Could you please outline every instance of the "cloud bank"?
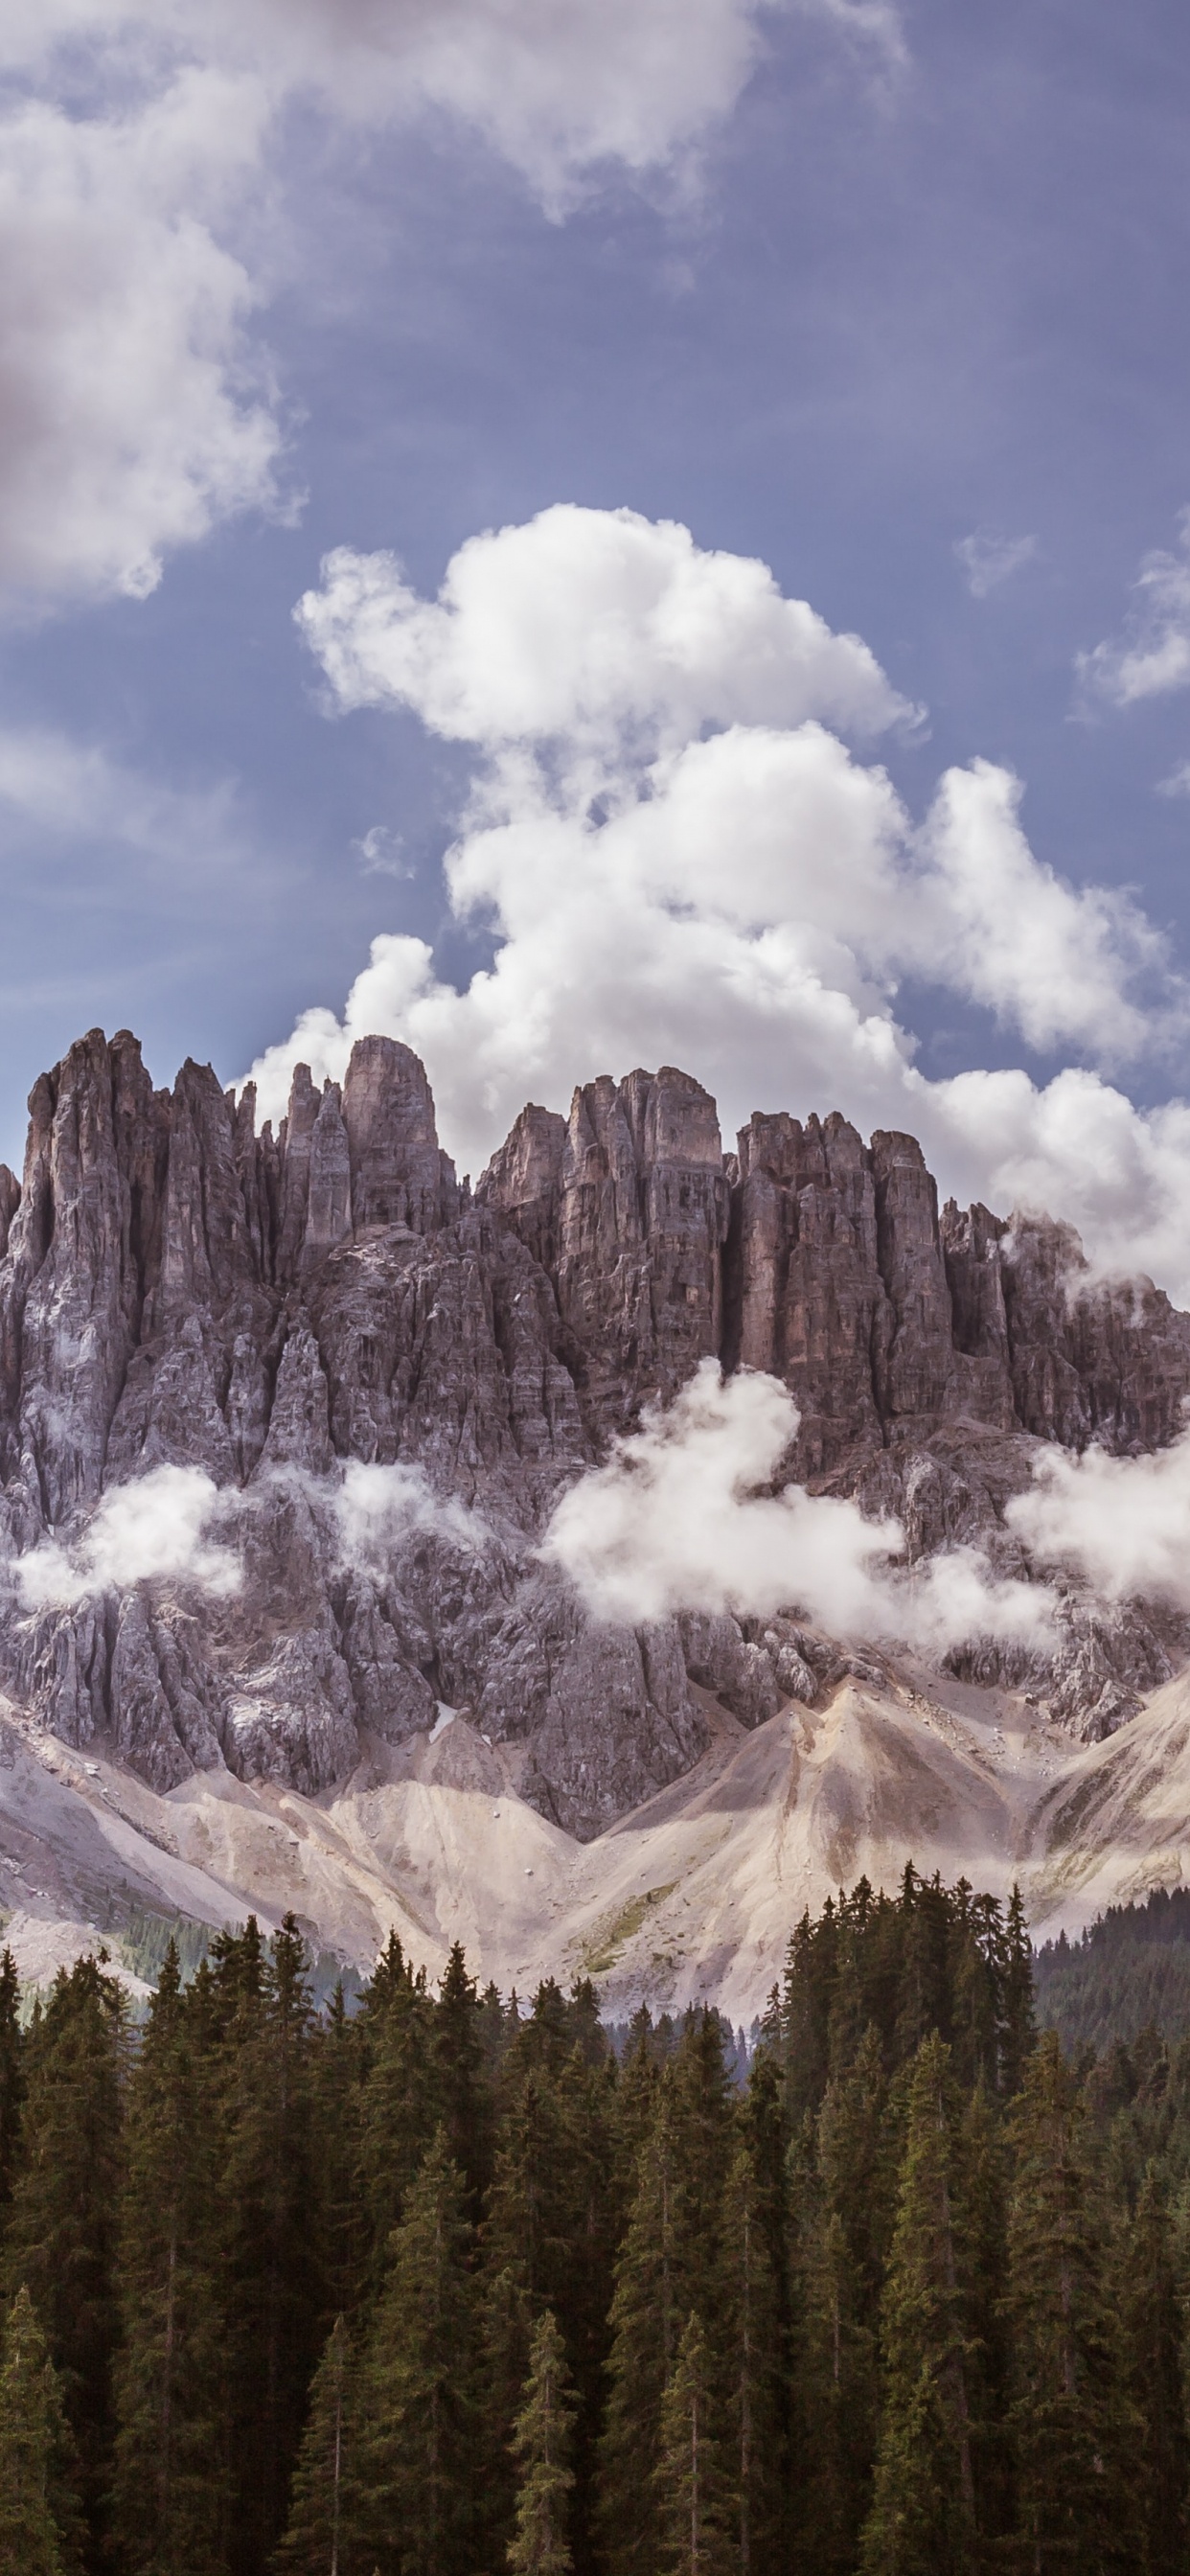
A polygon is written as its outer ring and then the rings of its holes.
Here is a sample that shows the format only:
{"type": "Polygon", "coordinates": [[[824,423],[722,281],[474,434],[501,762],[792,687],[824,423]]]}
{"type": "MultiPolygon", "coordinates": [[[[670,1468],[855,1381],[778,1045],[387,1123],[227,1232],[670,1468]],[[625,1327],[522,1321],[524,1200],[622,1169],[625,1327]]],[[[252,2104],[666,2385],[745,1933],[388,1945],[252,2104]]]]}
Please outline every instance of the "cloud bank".
{"type": "Polygon", "coordinates": [[[980,1552],[969,1547],[934,1557],[911,1573],[894,1569],[904,1536],[897,1521],[872,1523],[849,1500],[811,1496],[795,1485],[775,1495],[767,1490],[797,1432],[799,1413],[787,1390],[771,1376],[744,1371],[724,1381],[714,1360],[706,1360],[668,1409],[647,1414],[641,1431],[618,1441],[607,1464],[586,1474],[559,1503],[542,1545],[541,1556],[567,1573],[595,1616],[636,1624],[686,1607],[763,1617],[798,1609],[835,1638],[908,1642],[936,1655],[977,1635],[1041,1650],[1051,1638],[1054,1595],[1046,1588],[996,1576],[980,1552]]]}
{"type": "Polygon", "coordinates": [[[835,634],[807,603],[783,597],[765,565],[698,548],[684,527],[564,504],[461,547],[435,600],[419,599],[391,556],[336,552],[297,611],[300,629],[322,664],[332,708],[412,707],[431,731],[474,750],[474,787],[444,871],[454,917],[491,932],[495,958],[460,991],[438,978],[428,944],[397,929],[380,932],[341,1017],[318,1005],[254,1065],[263,1114],[282,1115],[295,1061],[338,1080],[355,1038],[374,1031],[401,1036],[426,1058],[449,1150],[478,1170],[529,1096],[564,1105],[576,1078],[666,1060],[686,1065],[716,1092],[728,1137],[755,1107],[842,1108],[861,1129],[899,1124],[917,1134],[945,1188],[1000,1209],[1046,1206],[1071,1219],[1102,1269],[1147,1270],[1190,1301],[1190,1111],[1178,1100],[1141,1114],[1107,1073],[1185,1035],[1187,997],[1156,932],[1126,895],[1067,883],[1032,853],[1020,822],[1020,782],[982,759],[946,772],[919,824],[878,764],[846,746],[918,721],[860,638],[835,634]],[[894,1004],[907,976],[987,1008],[1029,1048],[1083,1055],[1044,1086],[1013,1067],[927,1080],[894,1004]]]}

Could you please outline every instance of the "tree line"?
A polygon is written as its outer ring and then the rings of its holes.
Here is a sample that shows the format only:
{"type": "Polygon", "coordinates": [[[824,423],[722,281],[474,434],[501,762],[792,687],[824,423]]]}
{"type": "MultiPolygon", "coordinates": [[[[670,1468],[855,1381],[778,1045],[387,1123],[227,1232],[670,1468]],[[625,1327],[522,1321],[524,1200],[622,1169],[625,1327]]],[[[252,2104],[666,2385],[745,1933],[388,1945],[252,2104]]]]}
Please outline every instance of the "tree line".
{"type": "Polygon", "coordinates": [[[896,1897],[860,1886],[797,1927],[744,2081],[716,2013],[636,2018],[612,2046],[592,1985],[544,1983],[527,2006],[476,1987],[457,1948],[435,1992],[391,1937],[356,2010],[314,2010],[298,1926],[220,1934],[188,1984],[169,1950],[146,2022],[134,2028],[104,1961],[83,1960],[26,2013],[10,1958],[0,1968],[0,2568],[4,2576],[728,2576],[1171,2575],[1188,2567],[1187,2325],[1190,2320],[1190,2044],[1169,2050],[1155,2033],[1072,2062],[1034,2020],[1030,1946],[1022,1909],[907,1871],[896,1897]]]}

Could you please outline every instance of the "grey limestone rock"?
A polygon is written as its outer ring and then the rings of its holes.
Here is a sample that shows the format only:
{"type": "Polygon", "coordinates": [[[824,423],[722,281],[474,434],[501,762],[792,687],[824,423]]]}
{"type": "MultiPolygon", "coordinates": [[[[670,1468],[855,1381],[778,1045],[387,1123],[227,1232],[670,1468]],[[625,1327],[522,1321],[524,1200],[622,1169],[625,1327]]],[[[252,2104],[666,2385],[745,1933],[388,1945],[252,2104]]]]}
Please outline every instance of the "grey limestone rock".
{"type": "MultiPolygon", "coordinates": [[[[258,1129],[250,1086],[235,1101],[207,1067],[185,1064],[171,1092],[154,1090],[133,1037],[92,1031],[34,1089],[22,1187],[0,1166],[0,1541],[17,1556],[53,1530],[69,1550],[107,1489],[166,1465],[200,1467],[221,1492],[243,1580],[224,1598],[185,1578],[125,1584],[30,1615],[11,1584],[0,1612],[0,1669],[15,1695],[73,1743],[101,1736],[158,1787],[209,1763],[321,1790],[351,1772],[363,1732],[397,1742],[430,1730],[438,1700],[473,1710],[478,1733],[523,1749],[525,1792],[569,1830],[590,1835],[689,1767],[706,1741],[705,1692],[749,1726],[834,1687],[848,1659],[788,1616],[763,1624],[694,1613],[638,1631],[597,1624],[534,1552],[559,1494],[653,1403],[667,1403],[704,1357],[774,1372],[797,1399],[802,1427],[785,1471],[901,1521],[909,1560],[974,1540],[1010,1571],[1027,1570],[1002,1521],[1039,1438],[1132,1451],[1171,1439],[1190,1388],[1190,1322],[1150,1285],[1095,1282],[1068,1227],[943,1207],[914,1139],[881,1130],[866,1144],[844,1118],[757,1113],[725,1157],[712,1097],[674,1067],[581,1085],[567,1115],[529,1105],[469,1197],[440,1146],[425,1069],[405,1045],[377,1036],[355,1046],[341,1088],[297,1068],[280,1133],[258,1129]],[[389,1471],[392,1507],[370,1541],[339,1507],[345,1473],[389,1471]]],[[[1106,1618],[1075,1602],[1059,1654],[1036,1682],[1074,1732],[1117,1724],[1178,1647],[1139,1607],[1106,1618]]]]}

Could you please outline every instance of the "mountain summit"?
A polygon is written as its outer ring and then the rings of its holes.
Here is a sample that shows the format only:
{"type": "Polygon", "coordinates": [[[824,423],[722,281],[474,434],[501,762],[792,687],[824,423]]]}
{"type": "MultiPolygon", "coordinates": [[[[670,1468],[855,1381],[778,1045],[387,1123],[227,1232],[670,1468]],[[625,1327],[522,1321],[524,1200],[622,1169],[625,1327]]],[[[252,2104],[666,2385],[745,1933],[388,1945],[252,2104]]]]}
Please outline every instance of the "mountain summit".
{"type": "MultiPolygon", "coordinates": [[[[844,1117],[757,1113],[725,1155],[713,1100],[691,1075],[667,1067],[577,1089],[568,1118],[530,1104],[472,1190],[440,1149],[425,1068],[406,1046],[377,1036],[356,1044],[342,1089],[298,1069],[279,1134],[193,1062],[169,1091],[153,1090],[134,1037],[91,1032],[33,1089],[23,1182],[0,1167],[0,1681],[17,1738],[90,1756],[175,1805],[190,1781],[325,1801],[441,1761],[447,1726],[473,1796],[529,1811],[573,1846],[592,1842],[731,1746],[791,1713],[828,1714],[843,1688],[894,1689],[888,1655],[824,1630],[796,1597],[763,1619],[693,1600],[633,1627],[598,1616],[541,1544],[559,1500],[653,1409],[669,1406],[706,1360],[773,1378],[797,1405],[796,1429],[775,1479],[898,1521],[907,1565],[967,1547],[1014,1577],[1038,1572],[1005,1510],[1030,1486],[1039,1443],[1133,1458],[1176,1440],[1190,1388],[1190,1324],[1152,1284],[1096,1281],[1070,1228],[1044,1217],[944,1206],[912,1137],[877,1131],[867,1145],[844,1117]]],[[[972,1633],[946,1655],[947,1689],[1016,1694],[1059,1745],[1106,1740],[1185,1659],[1180,1614],[1061,1581],[1055,1634],[1043,1655],[972,1633]]],[[[898,1824],[906,1850],[929,1838],[925,1814],[898,1824]]]]}

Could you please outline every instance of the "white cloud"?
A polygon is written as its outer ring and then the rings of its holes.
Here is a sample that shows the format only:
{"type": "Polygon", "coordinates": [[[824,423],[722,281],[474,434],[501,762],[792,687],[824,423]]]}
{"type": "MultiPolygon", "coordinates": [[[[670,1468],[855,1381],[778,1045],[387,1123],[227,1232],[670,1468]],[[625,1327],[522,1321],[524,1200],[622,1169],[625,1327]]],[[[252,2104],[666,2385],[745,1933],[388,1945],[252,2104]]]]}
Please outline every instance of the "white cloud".
{"type": "Polygon", "coordinates": [[[1037,554],[1037,536],[998,537],[985,531],[976,531],[955,542],[954,552],[965,572],[968,589],[974,598],[982,600],[1037,554]]]}
{"type": "Polygon", "coordinates": [[[893,67],[905,58],[900,16],[892,0],[565,0],[349,0],[124,0],[15,0],[0,42],[0,60],[24,64],[43,60],[56,41],[92,39],[168,60],[176,54],[250,73],[267,82],[277,101],[302,90],[322,98],[340,117],[375,125],[437,109],[479,131],[526,179],[551,214],[562,214],[580,197],[589,174],[610,162],[637,176],[673,168],[735,104],[761,53],[765,23],[790,10],[821,21],[876,62],[893,67]]]}
{"type": "Polygon", "coordinates": [[[124,592],[139,598],[155,587],[165,550],[197,539],[235,509],[274,506],[279,434],[268,400],[247,382],[245,326],[256,297],[248,272],[212,229],[255,173],[267,103],[255,85],[210,71],[186,71],[158,96],[114,116],[74,117],[49,101],[20,101],[0,117],[0,578],[31,594],[124,592]]]}
{"type": "Polygon", "coordinates": [[[0,812],[27,835],[30,827],[50,840],[72,844],[114,841],[149,858],[191,859],[210,866],[214,853],[235,845],[242,837],[233,788],[226,782],[192,795],[158,783],[115,759],[99,745],[76,742],[57,731],[34,729],[0,729],[0,812]]]}
{"type": "Polygon", "coordinates": [[[383,1574],[408,1540],[418,1535],[436,1536],[472,1551],[488,1546],[493,1533],[483,1518],[454,1499],[438,1500],[422,1468],[400,1464],[371,1464],[351,1460],[331,1500],[342,1562],[383,1574]]]}
{"type": "Polygon", "coordinates": [[[1157,783],[1156,793],[1172,798],[1182,798],[1190,796],[1190,758],[1176,764],[1173,770],[1163,779],[1157,783]]]}
{"type": "Polygon", "coordinates": [[[389,877],[398,881],[406,881],[412,878],[414,871],[406,856],[401,834],[382,825],[372,827],[351,845],[358,853],[361,872],[367,875],[389,877]]]}
{"type": "Polygon", "coordinates": [[[1053,1596],[1046,1588],[996,1577],[977,1550],[966,1548],[936,1557],[910,1574],[892,1567],[904,1541],[899,1523],[866,1521],[855,1503],[789,1486],[777,1495],[767,1491],[796,1433],[799,1416],[787,1389],[767,1375],[744,1371],[724,1382],[714,1360],[706,1360],[667,1410],[647,1413],[641,1431],[618,1441],[607,1464],[586,1474],[559,1503],[539,1552],[567,1573],[595,1615],[635,1623],[687,1608],[766,1616],[797,1608],[836,1637],[907,1639],[936,1654],[978,1635],[1041,1648],[1051,1633],[1053,1596]]]}
{"type": "Polygon", "coordinates": [[[23,1606],[30,1610],[67,1605],[108,1590],[125,1589],[146,1580],[182,1581],[224,1598],[239,1590],[243,1572],[235,1555],[207,1534],[234,1507],[202,1470],[166,1465],[104,1494],[82,1536],[68,1545],[49,1539],[13,1562],[11,1570],[23,1606]]]}
{"type": "MultiPolygon", "coordinates": [[[[899,951],[903,962],[990,1008],[1038,1050],[1074,1042],[1107,1059],[1138,1054],[1154,1041],[1159,1029],[1152,1004],[1129,999],[1130,986],[1143,994],[1145,978],[1164,976],[1164,942],[1129,898],[1116,890],[1092,887],[1075,892],[1032,853],[1018,822],[1021,784],[1005,769],[976,758],[967,769],[953,769],[945,775],[919,844],[924,866],[916,888],[916,930],[899,951]]],[[[1184,1027],[1185,993],[1176,987],[1170,996],[1184,1027]]]]}
{"type": "Polygon", "coordinates": [[[1085,695],[1104,699],[1117,708],[1190,685],[1190,511],[1180,514],[1180,551],[1155,550],[1145,557],[1133,589],[1134,604],[1120,636],[1107,639],[1077,658],[1076,667],[1085,695]]]}
{"type": "Polygon", "coordinates": [[[1094,1446],[1077,1459],[1059,1450],[1044,1452],[1034,1464],[1034,1489],[1010,1502],[1006,1516],[1011,1527],[1041,1560],[1072,1566],[1101,1594],[1114,1601],[1138,1594],[1190,1611],[1190,1430],[1167,1449],[1145,1457],[1117,1458],[1094,1446]]]}
{"type": "MultiPolygon", "coordinates": [[[[335,122],[395,129],[429,113],[476,131],[520,173],[548,213],[561,218],[609,169],[689,184],[699,143],[732,110],[759,56],[764,21],[794,0],[463,0],[124,0],[13,0],[0,15],[0,79],[9,74],[8,102],[0,110],[0,581],[38,598],[147,594],[159,579],[164,556],[243,508],[276,509],[280,440],[275,391],[248,330],[278,244],[277,210],[283,199],[274,146],[286,104],[304,96],[335,122]]],[[[901,54],[899,22],[889,0],[801,0],[801,7],[890,63],[901,54]]]]}
{"type": "Polygon", "coordinates": [[[467,540],[451,561],[437,602],[419,600],[391,555],[336,550],[324,561],[322,588],[305,594],[296,611],[298,626],[327,673],[339,707],[410,705],[437,734],[497,752],[505,746],[564,737],[569,753],[614,749],[622,737],[653,754],[682,746],[706,724],[794,724],[814,715],[849,732],[874,733],[913,716],[860,638],[835,635],[805,601],[784,599],[770,570],[757,560],[697,548],[687,528],[671,521],[651,522],[631,510],[605,511],[561,503],[528,522],[467,540]]]}
{"type": "Polygon", "coordinates": [[[445,872],[455,916],[492,926],[495,960],[460,992],[438,978],[426,943],[392,930],[378,936],[342,1017],[318,1006],[255,1066],[263,1114],[282,1115],[294,1061],[341,1079],[353,1039],[375,1029],[402,1037],[426,1057],[448,1147],[476,1170],[529,1096],[564,1104],[576,1079],[642,1062],[683,1062],[716,1091],[728,1136],[753,1107],[842,1108],[862,1129],[899,1123],[919,1135],[945,1188],[999,1207],[1049,1205],[1081,1228],[1102,1265],[1131,1271],[1140,1265],[1190,1297],[1190,1114],[1178,1102],[1142,1115],[1095,1071],[1068,1068],[1042,1090],[1021,1070],[979,1071],[932,1083],[914,1067],[914,1042],[893,1016],[896,978],[911,972],[988,1006],[1038,1048],[1072,1044],[1108,1063],[1184,1025],[1184,1002],[1149,924],[1122,896],[1068,886],[1032,854],[1020,828],[1018,782],[988,762],[947,773],[925,825],[916,830],[882,768],[855,761],[825,724],[897,722],[902,704],[865,648],[782,602],[763,567],[696,550],[687,534],[620,514],[558,510],[465,547],[435,603],[418,603],[389,559],[333,558],[328,583],[300,612],[345,703],[415,704],[430,724],[476,745],[477,785],[445,872]]]}

